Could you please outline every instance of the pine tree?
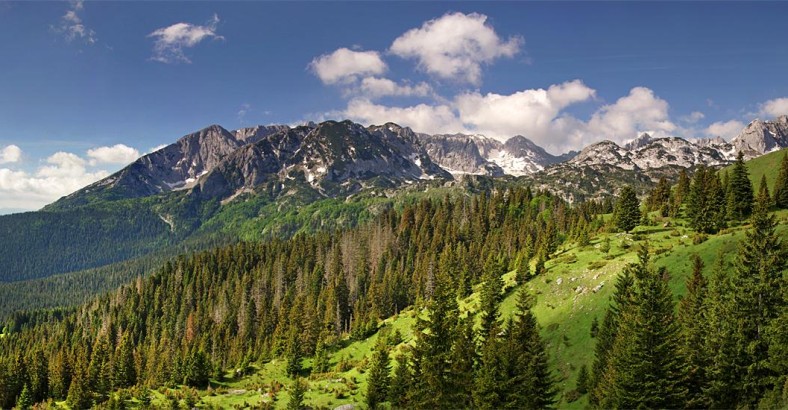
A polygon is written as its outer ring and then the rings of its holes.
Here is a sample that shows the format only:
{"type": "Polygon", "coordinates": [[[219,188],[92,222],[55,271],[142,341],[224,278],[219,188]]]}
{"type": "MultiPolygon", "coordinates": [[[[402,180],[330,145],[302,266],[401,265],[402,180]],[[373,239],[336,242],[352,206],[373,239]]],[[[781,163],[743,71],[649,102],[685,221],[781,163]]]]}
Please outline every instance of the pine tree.
{"type": "Polygon", "coordinates": [[[27,410],[31,409],[34,403],[33,397],[31,392],[27,384],[24,384],[23,388],[16,402],[16,409],[21,410],[27,410]]]}
{"type": "Polygon", "coordinates": [[[286,407],[289,410],[301,410],[307,408],[304,404],[304,400],[305,394],[308,388],[307,382],[300,377],[296,377],[292,384],[290,391],[290,397],[286,407]]]}
{"type": "Polygon", "coordinates": [[[388,394],[388,388],[390,380],[390,360],[388,352],[388,348],[382,338],[379,338],[372,357],[372,362],[367,381],[366,403],[370,409],[374,409],[387,400],[388,394]]]}
{"type": "Polygon", "coordinates": [[[618,323],[621,312],[629,309],[632,302],[632,291],[634,280],[632,269],[627,268],[618,276],[610,305],[604,317],[596,338],[594,359],[589,387],[590,395],[589,399],[592,404],[603,407],[605,398],[612,395],[611,386],[612,377],[610,364],[613,345],[618,335],[619,329],[618,323]]]}
{"type": "Polygon", "coordinates": [[[703,275],[704,264],[701,258],[696,254],[692,256],[692,276],[686,281],[687,293],[679,303],[678,320],[681,326],[681,333],[682,337],[681,352],[686,361],[687,369],[687,384],[688,390],[687,403],[688,407],[693,408],[703,407],[707,405],[703,395],[703,390],[706,386],[706,371],[709,365],[709,361],[706,350],[702,348],[708,331],[707,321],[707,282],[703,275]]]}
{"type": "Polygon", "coordinates": [[[588,391],[588,387],[589,377],[587,367],[584,363],[580,369],[577,379],[576,386],[577,391],[581,394],[586,394],[588,391]]]}
{"type": "Polygon", "coordinates": [[[788,209],[788,151],[783,156],[773,190],[774,202],[776,207],[780,209],[788,209]]]}
{"type": "Polygon", "coordinates": [[[315,354],[313,362],[312,372],[317,373],[326,373],[329,369],[329,359],[327,350],[324,343],[322,339],[320,339],[317,344],[315,351],[315,354]]]}
{"type": "Polygon", "coordinates": [[[433,408],[437,409],[453,407],[452,399],[454,392],[454,385],[449,371],[451,367],[450,360],[457,322],[457,313],[458,309],[454,291],[451,287],[448,279],[438,275],[435,281],[433,296],[426,306],[426,314],[417,318],[415,333],[416,342],[413,348],[413,378],[419,382],[411,385],[410,393],[411,399],[410,406],[420,408],[433,408]]]}
{"type": "Polygon", "coordinates": [[[491,332],[497,332],[500,328],[500,322],[498,309],[500,304],[503,285],[503,281],[502,277],[506,269],[501,260],[490,255],[485,263],[482,288],[480,298],[480,339],[484,340],[490,336],[491,332]]]}
{"type": "Polygon", "coordinates": [[[727,197],[727,201],[728,217],[733,220],[742,220],[748,217],[752,211],[753,201],[753,188],[749,178],[749,174],[743,159],[743,154],[740,150],[730,176],[727,197]]]}
{"type": "Polygon", "coordinates": [[[622,188],[619,199],[616,203],[614,211],[614,221],[617,228],[624,232],[628,232],[635,228],[640,221],[641,216],[638,199],[634,190],[631,186],[627,185],[622,188]]]}
{"type": "Polygon", "coordinates": [[[703,165],[696,170],[687,200],[687,217],[689,218],[691,227],[698,232],[705,233],[715,233],[725,226],[725,212],[726,208],[725,199],[725,192],[717,174],[703,165]]]}
{"type": "Polygon", "coordinates": [[[546,349],[539,333],[539,328],[536,319],[531,310],[534,301],[523,286],[519,292],[514,318],[509,327],[507,346],[507,356],[510,361],[508,380],[505,384],[505,394],[503,398],[508,408],[536,409],[547,409],[553,407],[557,390],[555,386],[555,380],[549,369],[546,349]]]}
{"type": "Polygon", "coordinates": [[[612,376],[610,394],[603,402],[612,407],[621,408],[676,408],[683,407],[686,397],[686,389],[683,385],[686,376],[682,359],[679,354],[679,329],[674,319],[672,295],[667,283],[667,273],[663,270],[655,271],[649,267],[649,254],[645,245],[639,253],[639,263],[632,268],[635,278],[631,308],[620,312],[618,333],[614,343],[609,365],[612,370],[612,376]]]}
{"type": "Polygon", "coordinates": [[[771,202],[768,196],[767,186],[763,184],[758,195],[751,220],[751,227],[746,233],[745,238],[740,244],[732,280],[734,302],[737,308],[730,320],[739,327],[735,335],[743,358],[744,373],[741,377],[742,394],[739,403],[754,407],[769,385],[771,374],[768,364],[768,345],[767,329],[780,312],[785,302],[781,292],[784,285],[783,271],[788,267],[788,257],[775,231],[776,223],[774,216],[768,213],[771,202]]]}
{"type": "Polygon", "coordinates": [[[113,364],[113,386],[116,388],[123,388],[133,386],[136,382],[136,372],[134,360],[132,344],[129,336],[127,335],[122,338],[121,342],[116,350],[116,355],[113,364]]]}
{"type": "Polygon", "coordinates": [[[490,334],[483,340],[479,355],[479,367],[474,378],[473,399],[474,407],[481,409],[495,409],[502,408],[506,400],[506,388],[505,384],[507,380],[506,364],[507,356],[502,340],[495,334],[490,334]]]}
{"type": "Polygon", "coordinates": [[[89,386],[90,382],[88,368],[87,364],[85,364],[83,355],[79,355],[75,365],[75,369],[74,376],[70,385],[67,397],[67,401],[68,406],[74,409],[83,409],[90,408],[93,403],[92,397],[89,386]]]}
{"type": "Polygon", "coordinates": [[[301,373],[302,367],[302,356],[297,326],[292,325],[290,330],[285,354],[287,362],[286,369],[288,376],[295,378],[301,373]]]}
{"type": "Polygon", "coordinates": [[[462,408],[470,408],[473,404],[473,399],[472,395],[474,387],[474,378],[478,356],[476,350],[476,334],[473,328],[474,321],[472,316],[468,315],[468,317],[460,319],[455,332],[456,336],[452,349],[451,358],[451,377],[454,382],[454,396],[452,399],[456,406],[462,408]]]}
{"type": "Polygon", "coordinates": [[[394,408],[409,408],[409,394],[413,380],[413,377],[410,370],[408,355],[406,352],[401,352],[396,358],[396,362],[397,364],[388,390],[389,396],[388,398],[394,408]]]}

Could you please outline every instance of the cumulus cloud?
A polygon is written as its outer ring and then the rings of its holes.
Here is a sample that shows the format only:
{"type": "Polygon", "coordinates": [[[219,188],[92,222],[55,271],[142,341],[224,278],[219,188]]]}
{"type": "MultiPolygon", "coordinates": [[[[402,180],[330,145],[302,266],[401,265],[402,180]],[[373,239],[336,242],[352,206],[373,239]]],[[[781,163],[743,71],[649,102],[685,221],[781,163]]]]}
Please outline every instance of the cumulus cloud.
{"type": "Polygon", "coordinates": [[[540,144],[549,144],[552,133],[552,123],[563,109],[573,104],[589,100],[595,96],[595,91],[578,80],[557,84],[545,89],[533,89],[520,91],[509,95],[490,93],[483,95],[477,92],[460,94],[454,101],[461,121],[476,132],[503,139],[519,134],[525,135],[540,144]]]}
{"type": "Polygon", "coordinates": [[[95,31],[89,28],[84,24],[80,15],[84,8],[83,1],[80,0],[76,1],[71,1],[69,10],[61,17],[59,25],[51,28],[56,32],[62,34],[67,42],[72,42],[76,40],[83,42],[84,44],[91,45],[95,44],[98,40],[95,31]]]}
{"type": "Polygon", "coordinates": [[[783,115],[788,115],[788,97],[769,100],[762,104],[760,111],[762,115],[770,117],[777,117],[783,115]]]}
{"type": "Polygon", "coordinates": [[[701,120],[705,118],[705,116],[702,112],[696,111],[687,115],[680,117],[681,120],[686,123],[690,124],[694,124],[701,120]]]}
{"type": "Polygon", "coordinates": [[[141,156],[137,149],[121,144],[117,144],[113,146],[104,146],[88,150],[87,155],[90,159],[90,165],[105,164],[113,164],[124,165],[132,162],[141,156]]]}
{"type": "Polygon", "coordinates": [[[217,27],[220,19],[215,13],[206,25],[196,25],[188,23],[180,22],[167,27],[157,29],[147,36],[154,39],[154,43],[152,60],[168,64],[173,63],[191,63],[191,61],[186,55],[184,51],[185,49],[194,47],[204,40],[209,39],[222,39],[224,38],[216,33],[217,27]]]}
{"type": "Polygon", "coordinates": [[[361,81],[360,88],[361,93],[369,98],[378,98],[386,96],[410,96],[425,97],[433,93],[432,88],[429,84],[422,82],[414,85],[406,84],[400,84],[387,78],[371,77],[366,77],[361,81]]]}
{"type": "Polygon", "coordinates": [[[652,90],[645,87],[636,87],[631,89],[628,95],[620,98],[615,103],[601,107],[591,118],[588,124],[588,132],[594,135],[603,136],[616,142],[620,142],[633,137],[638,131],[649,131],[654,134],[668,134],[677,130],[677,126],[670,121],[668,112],[669,104],[664,100],[656,96],[652,90]]]}
{"type": "Polygon", "coordinates": [[[361,76],[378,75],[383,73],[387,70],[387,66],[377,51],[356,51],[345,48],[340,48],[329,54],[325,54],[315,58],[308,66],[318,78],[325,84],[345,83],[355,81],[361,76]]]}
{"type": "Polygon", "coordinates": [[[729,140],[736,136],[744,129],[745,125],[743,122],[736,120],[732,120],[724,122],[715,122],[709,125],[704,131],[705,135],[709,137],[721,137],[724,139],[729,140]]]}
{"type": "Polygon", "coordinates": [[[9,145],[0,150],[0,164],[10,163],[14,163],[20,161],[22,154],[22,150],[18,146],[14,145],[9,145]]]}
{"type": "Polygon", "coordinates": [[[45,164],[32,173],[24,171],[5,168],[0,168],[0,209],[20,209],[31,210],[40,208],[62,196],[66,195],[109,175],[107,170],[88,170],[85,166],[89,163],[84,159],[72,153],[62,152],[57,152],[46,159],[45,164]]]}
{"type": "Polygon", "coordinates": [[[393,122],[404,126],[408,126],[420,132],[433,133],[453,133],[466,131],[461,122],[451,107],[447,105],[435,105],[421,104],[405,107],[394,107],[377,104],[365,99],[352,99],[346,109],[339,115],[366,124],[382,124],[388,122],[393,122]]]}
{"type": "Polygon", "coordinates": [[[449,13],[439,18],[427,21],[419,28],[412,29],[395,39],[389,51],[399,57],[417,60],[420,69],[437,77],[475,84],[479,84],[481,80],[481,64],[488,64],[501,57],[512,57],[518,53],[524,41],[522,37],[516,36],[503,40],[487,22],[487,16],[480,14],[449,13]]]}

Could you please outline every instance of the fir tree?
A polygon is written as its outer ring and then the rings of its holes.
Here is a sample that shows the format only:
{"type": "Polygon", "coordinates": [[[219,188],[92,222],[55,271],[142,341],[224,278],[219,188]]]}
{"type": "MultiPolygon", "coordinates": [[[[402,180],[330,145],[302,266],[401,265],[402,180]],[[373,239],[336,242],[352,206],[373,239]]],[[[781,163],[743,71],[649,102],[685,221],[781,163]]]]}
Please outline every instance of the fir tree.
{"type": "Polygon", "coordinates": [[[696,408],[706,406],[702,390],[706,387],[706,371],[709,365],[709,361],[705,349],[702,348],[708,331],[706,323],[707,317],[707,282],[703,275],[704,264],[701,258],[696,254],[692,256],[692,274],[687,281],[687,293],[679,303],[678,320],[681,326],[681,333],[682,337],[681,348],[682,356],[686,359],[687,371],[687,386],[688,390],[687,401],[688,408],[696,408]]]}
{"type": "Polygon", "coordinates": [[[456,336],[452,349],[451,358],[451,377],[454,381],[454,396],[452,400],[458,407],[467,408],[473,406],[473,400],[472,393],[474,389],[474,380],[476,365],[478,358],[476,351],[476,335],[473,328],[474,321],[472,316],[460,319],[455,332],[456,336]]]}
{"type": "Polygon", "coordinates": [[[390,360],[388,352],[388,348],[382,338],[379,338],[372,357],[372,362],[367,381],[366,403],[370,409],[374,409],[387,400],[388,394],[388,388],[390,380],[390,360]]]}
{"type": "Polygon", "coordinates": [[[27,410],[31,409],[34,403],[33,397],[31,392],[27,384],[24,384],[23,388],[16,402],[16,409],[21,410],[27,410]]]}
{"type": "Polygon", "coordinates": [[[743,159],[743,154],[740,150],[730,176],[727,197],[728,218],[735,220],[742,220],[748,217],[752,211],[753,201],[753,188],[749,178],[749,174],[743,159]]]}
{"type": "Polygon", "coordinates": [[[291,378],[295,378],[301,373],[302,367],[302,355],[300,347],[300,342],[298,336],[298,328],[292,325],[289,335],[285,354],[287,362],[286,369],[287,373],[291,378]]]}
{"type": "Polygon", "coordinates": [[[327,350],[324,343],[322,339],[320,339],[317,344],[315,351],[315,354],[313,362],[312,372],[317,373],[326,373],[329,369],[329,359],[327,350]]]}
{"type": "Polygon", "coordinates": [[[788,209],[788,151],[783,156],[773,190],[774,202],[776,207],[780,209],[788,209]]]}
{"type": "Polygon", "coordinates": [[[667,283],[667,273],[663,270],[655,271],[649,267],[649,254],[645,245],[639,253],[639,262],[634,268],[635,283],[631,308],[621,312],[619,319],[619,332],[613,345],[610,366],[613,370],[610,394],[605,403],[617,408],[676,408],[683,407],[686,399],[685,376],[683,361],[679,352],[680,333],[674,318],[674,306],[671,292],[667,283]]]}
{"type": "Polygon", "coordinates": [[[304,400],[305,394],[308,388],[307,382],[300,377],[296,377],[293,382],[290,391],[290,397],[286,407],[289,410],[301,410],[307,408],[304,404],[304,400]]]}
{"type": "Polygon", "coordinates": [[[483,277],[483,283],[480,298],[480,339],[484,340],[490,336],[491,332],[496,332],[500,329],[499,307],[503,285],[503,281],[502,277],[506,269],[501,262],[500,258],[496,258],[491,255],[485,264],[485,271],[483,277]]]}
{"type": "Polygon", "coordinates": [[[397,364],[388,390],[389,396],[388,398],[394,408],[409,408],[409,399],[408,395],[410,391],[413,380],[413,377],[410,370],[408,355],[406,352],[401,352],[396,358],[396,362],[397,364]]]}
{"type": "Polygon", "coordinates": [[[577,379],[576,386],[577,391],[581,394],[586,394],[588,391],[588,387],[589,377],[587,367],[584,363],[580,369],[577,379]]]}
{"type": "Polygon", "coordinates": [[[614,211],[614,221],[617,228],[624,232],[628,232],[635,228],[640,221],[641,216],[638,199],[634,190],[631,186],[628,185],[623,187],[620,193],[620,197],[616,203],[614,211]]]}
{"type": "Polygon", "coordinates": [[[533,300],[526,289],[522,288],[519,293],[514,318],[509,327],[508,338],[508,358],[511,362],[509,369],[508,380],[505,384],[505,394],[504,398],[507,408],[532,409],[549,409],[554,404],[557,391],[554,378],[549,369],[547,355],[544,343],[539,334],[539,328],[536,319],[531,310],[533,306],[533,300]]]}
{"type": "Polygon", "coordinates": [[[703,165],[696,170],[687,200],[687,216],[690,220],[690,226],[698,232],[707,233],[715,233],[725,226],[725,194],[721,183],[717,174],[703,165]]]}
{"type": "Polygon", "coordinates": [[[80,355],[78,360],[75,364],[75,371],[74,376],[70,385],[66,401],[69,407],[76,409],[83,409],[90,408],[93,404],[92,396],[90,391],[89,382],[90,384],[88,369],[83,360],[84,356],[80,355]]]}
{"type": "Polygon", "coordinates": [[[739,403],[754,407],[769,385],[771,374],[768,364],[768,352],[769,348],[766,330],[779,313],[785,301],[781,292],[784,285],[783,271],[788,267],[788,257],[775,231],[776,223],[773,215],[768,213],[771,202],[768,196],[767,186],[763,184],[758,195],[751,220],[751,227],[746,233],[745,238],[740,244],[732,280],[734,304],[738,307],[733,311],[734,317],[729,318],[739,327],[736,336],[743,358],[744,372],[741,376],[742,395],[739,403]]]}

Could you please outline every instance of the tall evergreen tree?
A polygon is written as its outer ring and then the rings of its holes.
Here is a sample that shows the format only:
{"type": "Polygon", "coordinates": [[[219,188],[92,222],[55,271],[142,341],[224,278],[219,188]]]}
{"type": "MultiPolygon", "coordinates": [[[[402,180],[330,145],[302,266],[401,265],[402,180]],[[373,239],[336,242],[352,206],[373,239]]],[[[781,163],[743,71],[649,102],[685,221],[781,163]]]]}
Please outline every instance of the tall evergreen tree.
{"type": "Polygon", "coordinates": [[[507,357],[510,362],[507,379],[505,385],[505,404],[506,408],[523,409],[550,409],[556,401],[555,397],[557,392],[554,378],[549,369],[546,349],[539,333],[539,326],[531,310],[533,306],[533,299],[524,286],[518,293],[517,305],[513,320],[508,328],[507,349],[507,357]]]}
{"type": "Polygon", "coordinates": [[[690,221],[690,225],[694,230],[704,233],[715,233],[725,226],[726,205],[725,204],[725,193],[717,173],[702,165],[696,170],[687,200],[687,216],[690,221]]]}
{"type": "Polygon", "coordinates": [[[773,190],[774,203],[777,208],[784,209],[788,209],[788,150],[783,156],[773,190]]]}
{"type": "Polygon", "coordinates": [[[680,324],[682,338],[681,343],[681,353],[687,364],[687,385],[688,391],[687,406],[691,408],[699,408],[707,405],[704,398],[703,390],[706,386],[706,372],[709,362],[707,352],[703,347],[708,330],[707,321],[707,282],[703,274],[704,265],[702,259],[695,253],[691,258],[692,262],[692,274],[687,281],[687,294],[680,300],[677,319],[680,324]]]}
{"type": "Polygon", "coordinates": [[[737,325],[738,329],[735,335],[744,366],[740,381],[742,390],[740,404],[755,406],[771,382],[771,374],[768,364],[768,345],[767,329],[780,312],[784,303],[782,288],[784,284],[783,272],[788,266],[788,257],[775,231],[776,223],[774,216],[769,214],[768,210],[771,205],[765,183],[758,194],[751,221],[751,227],[746,233],[745,238],[740,244],[732,280],[734,304],[738,307],[731,312],[735,315],[729,319],[737,325]]]}
{"type": "Polygon", "coordinates": [[[476,350],[476,334],[473,328],[474,321],[472,315],[467,317],[460,319],[455,332],[456,335],[451,355],[451,376],[454,381],[455,387],[454,396],[452,400],[457,407],[464,408],[472,407],[473,403],[474,378],[478,356],[476,350]]]}
{"type": "Polygon", "coordinates": [[[727,209],[729,218],[735,220],[742,220],[748,217],[752,213],[753,199],[754,196],[752,184],[750,180],[748,171],[743,159],[743,154],[740,150],[730,176],[727,194],[727,209]]]}
{"type": "Polygon", "coordinates": [[[301,377],[296,377],[293,381],[292,385],[289,392],[290,397],[286,407],[289,410],[302,410],[307,408],[304,404],[304,400],[305,394],[308,388],[307,382],[301,377]]]}
{"type": "Polygon", "coordinates": [[[635,192],[631,186],[627,185],[622,188],[614,209],[614,222],[617,228],[625,232],[629,232],[637,226],[641,218],[640,205],[635,192]]]}
{"type": "Polygon", "coordinates": [[[299,334],[297,326],[292,326],[289,333],[285,355],[286,357],[287,363],[286,367],[287,373],[291,378],[296,378],[301,373],[302,367],[302,356],[299,338],[299,334]]]}
{"type": "Polygon", "coordinates": [[[396,358],[396,365],[393,376],[388,390],[389,396],[388,398],[394,408],[409,408],[409,394],[413,381],[413,376],[411,373],[409,361],[409,354],[406,352],[401,352],[396,358]]]}
{"type": "Polygon", "coordinates": [[[366,403],[370,409],[374,409],[387,400],[388,394],[388,388],[390,380],[390,360],[388,352],[388,347],[383,339],[379,337],[372,357],[372,361],[367,381],[366,403]]]}
{"type": "Polygon", "coordinates": [[[684,362],[679,353],[679,329],[674,317],[674,305],[671,292],[667,283],[667,272],[663,270],[655,271],[649,266],[649,255],[646,245],[639,251],[639,262],[634,267],[635,284],[633,290],[631,308],[620,313],[618,334],[614,343],[609,365],[612,370],[612,379],[610,395],[602,402],[616,408],[679,408],[684,406],[686,397],[684,362]]]}
{"type": "Polygon", "coordinates": [[[611,394],[612,371],[610,367],[610,362],[613,346],[619,331],[619,317],[622,311],[628,310],[632,302],[632,291],[634,280],[632,269],[627,268],[618,276],[615,286],[615,290],[611,298],[611,302],[606,312],[596,338],[595,352],[589,388],[590,394],[589,400],[593,405],[604,406],[603,400],[611,394]]]}
{"type": "Polygon", "coordinates": [[[487,260],[484,267],[483,283],[480,298],[480,339],[484,340],[489,337],[491,332],[497,332],[500,328],[499,308],[503,285],[503,280],[502,276],[506,273],[506,268],[500,259],[490,255],[487,260]]]}

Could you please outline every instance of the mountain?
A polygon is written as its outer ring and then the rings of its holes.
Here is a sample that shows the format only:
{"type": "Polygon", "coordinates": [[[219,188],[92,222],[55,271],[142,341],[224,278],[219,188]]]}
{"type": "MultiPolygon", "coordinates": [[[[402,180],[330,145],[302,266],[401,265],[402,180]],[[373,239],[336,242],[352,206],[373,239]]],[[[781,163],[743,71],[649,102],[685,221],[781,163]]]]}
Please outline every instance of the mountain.
{"type": "Polygon", "coordinates": [[[743,131],[730,141],[736,152],[742,151],[747,159],[753,158],[766,153],[788,147],[788,115],[783,115],[772,121],[764,121],[757,119],[749,123],[743,131]]]}
{"type": "Polygon", "coordinates": [[[164,192],[191,188],[201,176],[205,175],[226,157],[244,145],[255,143],[274,133],[288,129],[290,127],[277,125],[241,129],[231,132],[218,125],[211,125],[201,130],[182,137],[174,143],[138,159],[128,166],[114,174],[61,199],[47,207],[47,209],[60,209],[86,204],[90,198],[121,199],[149,196],[164,192]]]}
{"type": "Polygon", "coordinates": [[[527,138],[519,135],[509,139],[504,143],[481,135],[449,134],[430,135],[419,134],[420,139],[431,158],[442,167],[454,175],[467,174],[485,175],[497,177],[505,175],[520,176],[530,174],[541,170],[550,165],[567,160],[577,153],[571,152],[558,157],[550,154],[527,138]]]}

